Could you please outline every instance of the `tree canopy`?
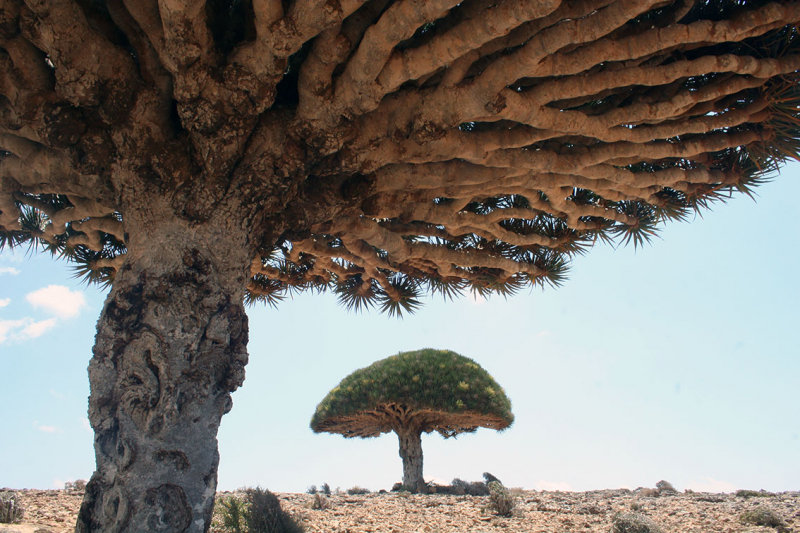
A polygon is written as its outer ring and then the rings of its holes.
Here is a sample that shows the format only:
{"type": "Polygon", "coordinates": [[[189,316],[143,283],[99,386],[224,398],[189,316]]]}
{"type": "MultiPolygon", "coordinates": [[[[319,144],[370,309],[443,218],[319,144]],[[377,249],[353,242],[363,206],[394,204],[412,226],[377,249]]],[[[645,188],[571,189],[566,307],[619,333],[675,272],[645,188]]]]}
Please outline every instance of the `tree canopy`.
{"type": "Polygon", "coordinates": [[[413,421],[424,432],[436,431],[446,438],[482,427],[501,430],[510,426],[514,420],[510,402],[503,389],[492,376],[473,360],[448,350],[424,349],[401,353],[378,361],[347,376],[319,403],[310,424],[315,432],[339,433],[346,437],[371,437],[397,430],[413,421]]]}
{"type": "Polygon", "coordinates": [[[510,401],[503,390],[491,376],[473,360],[448,350],[423,349],[415,351],[398,353],[352,373],[343,379],[318,405],[310,424],[313,431],[341,434],[345,437],[373,437],[391,431],[397,434],[399,442],[399,454],[403,462],[403,486],[412,491],[425,490],[421,434],[436,431],[447,439],[483,427],[503,431],[514,422],[510,401]]]}
{"type": "Polygon", "coordinates": [[[798,4],[790,1],[732,0],[429,1],[351,0],[332,4],[318,0],[201,2],[27,2],[6,0],[0,13],[1,125],[0,246],[26,242],[72,260],[85,279],[110,284],[127,253],[122,168],[157,186],[178,218],[197,222],[229,209],[232,217],[256,218],[248,231],[254,247],[246,300],[275,304],[295,290],[333,290],[348,309],[376,306],[392,315],[415,310],[423,293],[513,293],[528,285],[562,283],[571,258],[599,241],[647,242],[664,220],[681,220],[736,191],[747,193],[798,152],[798,4]],[[234,206],[224,199],[238,189],[241,193],[234,206]]]}

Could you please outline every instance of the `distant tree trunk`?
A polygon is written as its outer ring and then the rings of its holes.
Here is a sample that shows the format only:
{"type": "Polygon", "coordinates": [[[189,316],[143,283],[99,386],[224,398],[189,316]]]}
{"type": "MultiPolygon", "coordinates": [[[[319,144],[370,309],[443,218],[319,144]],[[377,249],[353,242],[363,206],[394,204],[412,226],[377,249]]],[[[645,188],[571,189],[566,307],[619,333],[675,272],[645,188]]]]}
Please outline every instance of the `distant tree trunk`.
{"type": "Polygon", "coordinates": [[[403,462],[403,485],[415,492],[418,492],[424,488],[423,471],[423,456],[421,442],[421,432],[416,429],[404,429],[397,432],[399,439],[399,454],[403,462]]]}
{"type": "Polygon", "coordinates": [[[77,532],[205,532],[209,528],[216,489],[219,457],[216,436],[222,416],[232,408],[231,392],[242,385],[247,358],[248,325],[243,306],[243,296],[254,251],[247,243],[247,230],[241,219],[220,214],[203,221],[184,221],[175,216],[167,202],[156,195],[145,196],[136,191],[137,208],[125,213],[125,230],[131,237],[125,263],[117,275],[99,321],[94,354],[89,367],[90,387],[89,418],[94,429],[97,468],[88,485],[77,523],[77,532]]]}

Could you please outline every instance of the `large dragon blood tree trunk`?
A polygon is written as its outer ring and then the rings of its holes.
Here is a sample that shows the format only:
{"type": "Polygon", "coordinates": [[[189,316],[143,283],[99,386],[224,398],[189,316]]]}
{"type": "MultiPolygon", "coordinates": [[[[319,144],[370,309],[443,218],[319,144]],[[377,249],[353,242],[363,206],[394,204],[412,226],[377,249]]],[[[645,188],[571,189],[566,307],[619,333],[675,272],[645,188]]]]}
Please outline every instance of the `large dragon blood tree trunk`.
{"type": "Polygon", "coordinates": [[[89,416],[94,431],[97,469],[88,484],[77,527],[78,532],[180,531],[201,532],[208,530],[213,508],[219,458],[216,436],[222,416],[232,408],[231,392],[243,383],[248,331],[243,299],[249,263],[254,255],[241,220],[217,215],[201,222],[181,220],[158,194],[144,194],[139,190],[130,196],[124,218],[128,242],[127,259],[117,275],[101,316],[89,371],[91,388],[89,416]]]}
{"type": "Polygon", "coordinates": [[[404,428],[397,431],[399,442],[399,454],[403,463],[403,485],[407,488],[414,492],[419,492],[424,488],[423,471],[423,457],[421,441],[421,430],[414,428],[404,428]]]}

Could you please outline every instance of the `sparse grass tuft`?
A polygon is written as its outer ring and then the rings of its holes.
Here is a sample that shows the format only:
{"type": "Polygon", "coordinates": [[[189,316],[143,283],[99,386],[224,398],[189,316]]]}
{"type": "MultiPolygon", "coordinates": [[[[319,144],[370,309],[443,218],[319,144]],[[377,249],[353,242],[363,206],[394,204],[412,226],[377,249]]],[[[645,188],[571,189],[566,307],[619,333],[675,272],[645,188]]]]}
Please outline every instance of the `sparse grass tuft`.
{"type": "Polygon", "coordinates": [[[24,510],[20,503],[19,497],[16,492],[2,491],[0,494],[0,523],[15,523],[20,522],[24,514],[24,510]]]}
{"type": "Polygon", "coordinates": [[[516,506],[516,502],[514,498],[510,493],[507,488],[502,485],[499,481],[491,481],[488,483],[489,495],[489,508],[497,514],[501,516],[511,516],[516,506]]]}
{"type": "Polygon", "coordinates": [[[358,486],[354,486],[349,489],[347,489],[347,494],[352,495],[359,495],[368,494],[371,492],[369,489],[358,486]]]}
{"type": "Polygon", "coordinates": [[[781,533],[789,531],[786,523],[777,513],[766,507],[758,507],[758,508],[745,512],[740,515],[740,521],[744,524],[774,528],[781,533]]]}
{"type": "Polygon", "coordinates": [[[612,519],[611,533],[665,533],[653,520],[641,513],[633,512],[635,513],[619,513],[612,519]]]}

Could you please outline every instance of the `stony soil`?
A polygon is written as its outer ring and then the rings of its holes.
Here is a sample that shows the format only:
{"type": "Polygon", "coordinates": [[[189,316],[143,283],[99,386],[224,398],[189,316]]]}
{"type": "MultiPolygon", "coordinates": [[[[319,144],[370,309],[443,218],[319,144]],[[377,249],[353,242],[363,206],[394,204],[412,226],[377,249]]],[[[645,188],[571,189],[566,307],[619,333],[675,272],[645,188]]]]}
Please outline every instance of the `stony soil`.
{"type": "MultiPolygon", "coordinates": [[[[630,512],[635,509],[649,517],[667,533],[774,533],[777,529],[744,524],[740,520],[742,513],[761,507],[770,509],[784,520],[787,526],[784,531],[800,533],[800,492],[788,492],[747,498],[730,494],[680,493],[659,496],[645,495],[651,491],[606,490],[579,493],[575,492],[514,491],[517,507],[513,516],[506,518],[496,516],[487,509],[489,497],[442,495],[411,495],[404,493],[371,494],[354,496],[337,494],[329,497],[330,508],[323,510],[311,510],[313,496],[306,494],[278,493],[284,509],[296,515],[310,532],[343,533],[366,533],[435,532],[439,533],[507,531],[541,533],[609,533],[613,516],[619,512],[630,512]]],[[[0,524],[0,533],[65,533],[72,530],[82,498],[81,491],[49,490],[21,490],[22,503],[26,510],[23,524],[0,524]]],[[[236,493],[219,493],[218,497],[229,497],[236,493]]],[[[212,532],[222,533],[221,529],[213,528],[212,532]]]]}

